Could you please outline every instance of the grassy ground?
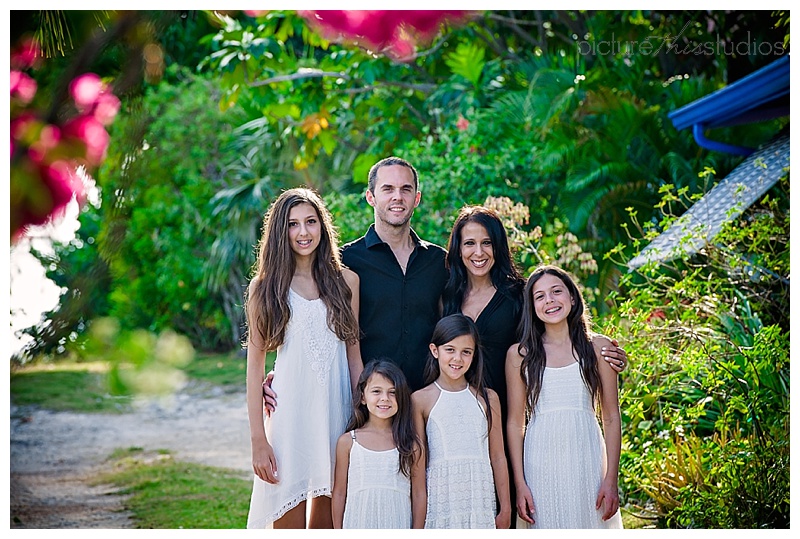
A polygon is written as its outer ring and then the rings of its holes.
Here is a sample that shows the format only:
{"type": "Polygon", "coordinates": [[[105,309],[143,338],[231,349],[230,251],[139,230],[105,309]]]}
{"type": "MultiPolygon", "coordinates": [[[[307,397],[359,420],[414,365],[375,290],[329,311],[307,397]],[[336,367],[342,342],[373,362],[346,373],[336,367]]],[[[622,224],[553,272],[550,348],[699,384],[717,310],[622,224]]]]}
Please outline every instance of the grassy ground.
{"type": "Polygon", "coordinates": [[[126,503],[127,509],[131,511],[137,527],[147,529],[220,529],[243,528],[246,522],[252,485],[252,481],[241,479],[241,472],[177,461],[167,452],[145,452],[138,447],[118,451],[110,458],[113,470],[95,478],[94,484],[111,484],[120,488],[120,493],[130,495],[126,503]]]}
{"type": "Polygon", "coordinates": [[[131,401],[130,397],[114,397],[109,394],[106,383],[107,364],[98,363],[74,363],[40,364],[28,366],[11,373],[10,382],[11,401],[18,405],[35,405],[54,410],[65,411],[119,413],[129,409],[131,401]]]}
{"type": "MultiPolygon", "coordinates": [[[[130,409],[131,398],[112,396],[109,391],[107,381],[108,365],[101,362],[61,362],[57,363],[36,363],[12,370],[10,377],[11,401],[17,405],[35,405],[54,410],[84,412],[121,413],[130,409]]],[[[191,383],[213,385],[231,388],[245,388],[246,359],[240,351],[224,354],[200,354],[183,370],[191,383]]],[[[274,363],[274,353],[267,356],[267,368],[271,369],[274,363]]]]}

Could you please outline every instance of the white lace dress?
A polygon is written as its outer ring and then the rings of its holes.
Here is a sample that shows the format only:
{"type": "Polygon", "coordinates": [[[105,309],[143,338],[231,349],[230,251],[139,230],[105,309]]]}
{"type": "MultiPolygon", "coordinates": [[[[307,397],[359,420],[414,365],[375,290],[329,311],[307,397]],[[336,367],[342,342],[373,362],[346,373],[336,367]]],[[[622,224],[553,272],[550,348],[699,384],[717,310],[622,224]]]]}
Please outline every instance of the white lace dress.
{"type": "Polygon", "coordinates": [[[410,479],[399,471],[399,454],[396,448],[383,451],[370,450],[359,444],[353,431],[350,432],[353,442],[350,452],[345,509],[343,523],[343,529],[411,529],[411,502],[410,479]]]}
{"type": "Polygon", "coordinates": [[[428,450],[427,489],[428,496],[425,528],[454,529],[495,528],[495,494],[493,474],[489,457],[487,419],[484,409],[469,387],[457,392],[445,391],[435,382],[440,394],[429,415],[426,426],[428,450]]]}
{"type": "Polygon", "coordinates": [[[247,524],[247,528],[264,528],[306,499],[331,494],[336,441],[345,430],[352,406],[346,347],[328,327],[326,319],[327,308],[321,299],[306,300],[290,288],[289,299],[292,315],[286,331],[285,341],[277,351],[273,387],[279,398],[278,407],[265,422],[267,437],[274,449],[277,464],[279,483],[272,485],[255,476],[247,524]]]}
{"type": "Polygon", "coordinates": [[[545,369],[542,386],[534,414],[527,426],[524,441],[524,477],[531,491],[535,508],[533,528],[623,528],[619,511],[610,519],[604,522],[601,518],[602,512],[595,509],[596,498],[607,464],[604,440],[592,404],[590,394],[581,377],[579,364],[577,362],[565,367],[545,369]]]}

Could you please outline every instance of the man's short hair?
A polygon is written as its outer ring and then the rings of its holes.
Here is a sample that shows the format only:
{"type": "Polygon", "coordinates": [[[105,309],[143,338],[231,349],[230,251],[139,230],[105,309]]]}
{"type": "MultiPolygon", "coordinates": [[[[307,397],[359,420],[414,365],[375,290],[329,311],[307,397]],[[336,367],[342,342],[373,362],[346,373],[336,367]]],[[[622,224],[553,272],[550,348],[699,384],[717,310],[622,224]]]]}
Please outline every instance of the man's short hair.
{"type": "Polygon", "coordinates": [[[371,168],[368,175],[368,188],[370,192],[375,193],[375,187],[377,179],[377,174],[379,169],[386,166],[398,165],[403,166],[411,170],[414,178],[414,187],[417,192],[419,189],[419,183],[417,170],[407,161],[398,157],[392,156],[381,160],[374,164],[371,168]]]}

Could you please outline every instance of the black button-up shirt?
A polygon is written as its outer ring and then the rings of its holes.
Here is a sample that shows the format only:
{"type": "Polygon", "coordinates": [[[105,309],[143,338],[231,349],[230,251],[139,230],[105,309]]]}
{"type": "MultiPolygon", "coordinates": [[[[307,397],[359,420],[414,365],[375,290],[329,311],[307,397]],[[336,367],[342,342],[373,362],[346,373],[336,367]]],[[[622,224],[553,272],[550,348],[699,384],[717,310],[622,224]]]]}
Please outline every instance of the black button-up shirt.
{"type": "Polygon", "coordinates": [[[434,326],[439,319],[439,300],[448,276],[445,264],[446,251],[439,246],[419,239],[412,229],[411,236],[415,246],[404,274],[389,245],[382,241],[372,225],[364,236],[342,247],[342,259],[344,264],[360,276],[360,309],[359,322],[362,333],[361,354],[365,363],[372,359],[387,358],[398,364],[406,376],[412,391],[422,388],[424,366],[427,359],[428,347],[434,326]]]}

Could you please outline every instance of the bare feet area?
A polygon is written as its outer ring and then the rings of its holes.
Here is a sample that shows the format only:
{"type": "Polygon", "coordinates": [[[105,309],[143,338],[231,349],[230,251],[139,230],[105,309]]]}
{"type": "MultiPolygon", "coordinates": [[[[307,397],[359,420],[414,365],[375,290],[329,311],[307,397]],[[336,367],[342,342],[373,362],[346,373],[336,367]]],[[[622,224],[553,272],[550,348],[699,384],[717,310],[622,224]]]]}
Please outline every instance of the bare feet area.
{"type": "Polygon", "coordinates": [[[124,510],[124,498],[110,486],[93,486],[89,483],[101,472],[109,469],[108,458],[114,450],[138,447],[148,450],[169,449],[176,459],[241,471],[244,479],[252,477],[252,473],[244,389],[233,393],[217,388],[187,388],[166,399],[137,401],[133,412],[115,415],[56,412],[27,407],[10,406],[10,528],[49,529],[102,528],[134,528],[131,515],[124,510]]]}

